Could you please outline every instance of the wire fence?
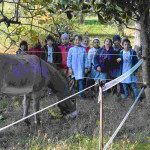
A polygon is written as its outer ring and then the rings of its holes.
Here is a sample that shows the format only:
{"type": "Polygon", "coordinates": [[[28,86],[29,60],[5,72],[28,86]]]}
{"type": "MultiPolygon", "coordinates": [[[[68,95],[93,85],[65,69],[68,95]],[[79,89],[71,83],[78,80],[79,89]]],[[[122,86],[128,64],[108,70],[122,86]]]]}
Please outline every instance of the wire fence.
{"type": "MultiPolygon", "coordinates": [[[[127,72],[116,79],[114,81],[110,81],[110,83],[106,83],[106,85],[102,88],[101,86],[101,90],[99,92],[98,103],[102,102],[102,90],[105,91],[110,88],[117,84],[121,81],[127,77],[132,73],[142,64],[143,60],[141,59],[138,63],[127,72]]],[[[36,114],[37,114],[44,111],[44,110],[48,110],[47,109],[56,105],[74,96],[91,88],[97,85],[98,83],[96,82],[95,84],[87,88],[72,95],[57,102],[45,108],[38,111],[19,120],[8,125],[4,127],[0,128],[0,132],[8,128],[25,120],[35,115],[36,114]]],[[[116,135],[119,131],[125,122],[133,108],[137,102],[141,94],[146,86],[144,86],[140,92],[134,103],[131,108],[130,108],[128,112],[121,123],[120,124],[110,139],[106,144],[104,148],[104,150],[108,150],[107,149],[115,137],[116,135]]],[[[102,126],[102,117],[101,120],[100,125],[100,129],[101,131],[100,133],[101,135],[103,131],[102,126]]],[[[102,143],[102,150],[103,148],[103,137],[101,137],[102,143]]],[[[101,106],[100,115],[102,115],[102,108],[101,106]]],[[[100,87],[100,84],[99,85],[100,87]]],[[[102,106],[102,103],[101,104],[102,106]]]]}

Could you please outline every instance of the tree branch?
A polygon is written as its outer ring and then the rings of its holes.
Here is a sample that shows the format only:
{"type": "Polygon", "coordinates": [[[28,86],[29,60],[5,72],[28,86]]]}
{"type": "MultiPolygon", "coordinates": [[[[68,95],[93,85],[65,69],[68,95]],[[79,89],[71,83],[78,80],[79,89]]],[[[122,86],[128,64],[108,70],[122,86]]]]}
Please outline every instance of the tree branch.
{"type": "Polygon", "coordinates": [[[4,18],[0,20],[0,24],[2,22],[6,22],[8,27],[9,27],[11,23],[14,24],[21,24],[21,22],[16,21],[9,19],[5,16],[4,16],[2,12],[0,11],[3,17],[4,18]]]}
{"type": "Polygon", "coordinates": [[[143,13],[143,16],[148,10],[149,8],[150,10],[150,2],[148,2],[148,6],[147,7],[143,13]]]}
{"type": "Polygon", "coordinates": [[[122,23],[126,26],[126,28],[135,30],[140,31],[142,31],[136,28],[133,28],[129,27],[126,23],[122,23]]]}
{"type": "MultiPolygon", "coordinates": [[[[52,32],[42,27],[38,26],[32,24],[32,26],[42,29],[50,33],[52,33],[52,32]]],[[[22,25],[26,25],[31,26],[31,24],[20,24],[22,25]]]]}
{"type": "Polygon", "coordinates": [[[3,30],[1,28],[0,31],[6,34],[7,36],[11,41],[11,43],[13,43],[19,48],[20,48],[16,43],[10,36],[10,34],[9,34],[3,30]]]}
{"type": "Polygon", "coordinates": [[[20,0],[18,0],[18,2],[16,12],[16,21],[18,21],[18,16],[19,6],[20,0]]]}

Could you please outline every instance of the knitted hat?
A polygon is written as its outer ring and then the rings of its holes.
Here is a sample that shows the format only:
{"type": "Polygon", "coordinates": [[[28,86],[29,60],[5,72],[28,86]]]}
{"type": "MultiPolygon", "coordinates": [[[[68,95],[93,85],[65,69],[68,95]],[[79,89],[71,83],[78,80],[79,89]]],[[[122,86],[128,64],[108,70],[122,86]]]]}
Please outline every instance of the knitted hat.
{"type": "Polygon", "coordinates": [[[69,39],[69,35],[66,33],[65,33],[61,35],[61,39],[64,38],[65,38],[69,39]]]}
{"type": "Polygon", "coordinates": [[[118,35],[114,35],[113,38],[113,44],[114,42],[114,41],[118,40],[121,41],[121,37],[118,35]]]}
{"type": "Polygon", "coordinates": [[[98,40],[100,43],[100,39],[98,38],[94,38],[93,41],[94,43],[94,40],[98,40]]]}

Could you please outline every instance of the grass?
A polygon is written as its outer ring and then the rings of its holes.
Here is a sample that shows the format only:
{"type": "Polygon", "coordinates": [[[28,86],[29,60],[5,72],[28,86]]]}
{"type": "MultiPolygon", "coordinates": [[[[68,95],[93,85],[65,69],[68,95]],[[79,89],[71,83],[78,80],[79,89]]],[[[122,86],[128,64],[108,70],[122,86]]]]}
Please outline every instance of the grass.
{"type": "MultiPolygon", "coordinates": [[[[110,38],[112,39],[114,35],[118,34],[119,35],[122,37],[121,34],[121,32],[119,31],[117,26],[112,24],[113,25],[103,25],[99,23],[93,24],[89,23],[93,21],[90,20],[86,20],[84,25],[79,25],[78,33],[84,35],[88,35],[90,38],[90,45],[92,48],[92,40],[97,37],[100,38],[101,43],[101,47],[103,45],[104,41],[106,38],[110,38]]],[[[134,37],[135,31],[131,29],[124,28],[124,33],[125,35],[123,36],[127,36],[131,42],[131,44],[134,48],[134,37]]],[[[130,26],[130,27],[134,27],[132,26],[134,25],[130,26]]]]}
{"type": "MultiPolygon", "coordinates": [[[[92,136],[94,137],[92,138],[87,137],[89,136],[85,136],[78,134],[74,136],[72,136],[64,140],[54,142],[50,139],[49,139],[47,134],[45,134],[43,138],[41,138],[40,133],[40,131],[38,131],[38,136],[35,137],[27,142],[24,142],[24,146],[22,149],[19,142],[15,148],[14,146],[14,149],[18,149],[18,148],[21,150],[21,149],[32,150],[36,149],[37,150],[45,149],[49,150],[53,149],[54,150],[91,150],[95,150],[99,149],[99,137],[92,136]]],[[[113,143],[109,146],[108,150],[145,150],[149,150],[150,148],[150,143],[141,143],[137,141],[136,140],[133,144],[124,134],[124,139],[123,139],[118,142],[113,143]]],[[[104,147],[108,140],[109,139],[104,139],[104,147]]]]}

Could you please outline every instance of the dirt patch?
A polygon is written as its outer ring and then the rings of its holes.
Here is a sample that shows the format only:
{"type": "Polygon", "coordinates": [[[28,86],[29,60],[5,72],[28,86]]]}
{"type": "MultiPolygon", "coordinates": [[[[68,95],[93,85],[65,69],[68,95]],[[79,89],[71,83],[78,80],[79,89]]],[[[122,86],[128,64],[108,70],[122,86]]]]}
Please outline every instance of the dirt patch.
{"type": "MultiPolygon", "coordinates": [[[[57,107],[54,107],[41,113],[41,117],[42,123],[38,128],[34,123],[34,118],[32,117],[30,118],[31,126],[27,126],[24,122],[20,123],[1,132],[0,137],[0,149],[7,149],[14,146],[20,142],[20,147],[24,147],[25,143],[34,136],[38,136],[38,130],[40,130],[41,136],[42,138],[46,132],[49,138],[55,141],[79,134],[86,135],[93,138],[93,135],[98,134],[97,130],[99,125],[99,105],[97,102],[97,94],[93,93],[89,90],[85,94],[87,98],[80,100],[77,97],[77,103],[78,115],[76,119],[70,120],[66,120],[63,118],[59,118],[52,116],[50,112],[52,111],[59,114],[57,107]]],[[[127,138],[128,138],[132,141],[146,137],[149,131],[150,127],[150,108],[148,108],[146,102],[144,98],[142,102],[138,102],[125,123],[117,135],[115,140],[119,140],[126,134],[127,138]]],[[[133,103],[135,101],[131,96],[130,100],[124,100],[119,97],[115,98],[112,97],[112,94],[107,94],[107,96],[103,99],[104,103],[103,105],[104,109],[104,119],[103,117],[104,125],[104,133],[106,137],[110,136],[116,129],[126,114],[133,103]]],[[[23,111],[22,106],[22,97],[15,97],[1,96],[0,102],[3,102],[3,107],[1,104],[1,110],[3,115],[5,119],[0,121],[0,128],[1,128],[9,124],[22,118],[23,111]]],[[[41,105],[41,109],[57,101],[55,95],[48,95],[46,92],[40,101],[41,105]]],[[[30,113],[34,112],[33,111],[31,106],[30,113]]]]}

